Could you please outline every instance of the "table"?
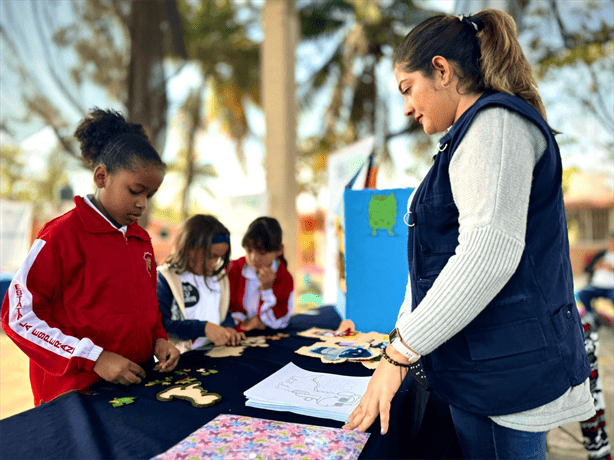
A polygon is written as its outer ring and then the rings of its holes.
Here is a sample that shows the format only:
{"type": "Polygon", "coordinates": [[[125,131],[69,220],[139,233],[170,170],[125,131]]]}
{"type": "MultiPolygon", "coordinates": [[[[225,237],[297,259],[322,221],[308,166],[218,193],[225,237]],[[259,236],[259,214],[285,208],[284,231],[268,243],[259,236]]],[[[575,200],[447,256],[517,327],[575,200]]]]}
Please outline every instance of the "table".
{"type": "MultiPolygon", "coordinates": [[[[268,348],[246,348],[241,357],[211,358],[197,350],[183,354],[176,369],[191,369],[190,376],[197,378],[207,391],[222,394],[222,401],[208,408],[196,408],[186,401],[159,402],[155,395],[165,387],[124,386],[101,382],[94,387],[96,394],[69,393],[43,405],[0,421],[0,459],[42,458],[49,459],[94,458],[147,459],[165,451],[220,414],[235,414],[282,421],[341,428],[342,423],[332,420],[246,407],[243,392],[290,362],[306,370],[356,376],[368,376],[373,372],[358,363],[324,364],[317,359],[296,354],[295,350],[316,340],[296,336],[296,332],[315,326],[332,329],[338,326],[340,319],[333,307],[323,307],[294,317],[286,331],[290,337],[268,342],[268,348]],[[116,409],[107,401],[125,396],[136,396],[136,402],[116,409]],[[194,371],[199,368],[214,369],[219,372],[204,377],[194,371]]],[[[369,430],[371,434],[360,458],[462,458],[447,406],[408,377],[394,400],[389,433],[381,436],[378,419],[369,430]],[[401,410],[405,417],[398,417],[401,410]]],[[[279,332],[268,330],[265,335],[279,332]]]]}

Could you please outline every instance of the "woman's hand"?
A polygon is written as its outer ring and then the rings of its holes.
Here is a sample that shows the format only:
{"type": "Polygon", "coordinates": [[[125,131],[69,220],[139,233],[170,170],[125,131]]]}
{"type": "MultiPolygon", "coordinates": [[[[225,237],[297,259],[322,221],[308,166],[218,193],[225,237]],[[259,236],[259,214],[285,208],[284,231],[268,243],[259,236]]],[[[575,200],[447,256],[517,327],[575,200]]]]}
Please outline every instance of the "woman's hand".
{"type": "Polygon", "coordinates": [[[266,326],[258,316],[253,316],[255,317],[249,318],[247,319],[242,322],[241,323],[241,327],[244,331],[248,331],[256,329],[262,330],[266,329],[266,326]]]}
{"type": "Polygon", "coordinates": [[[260,282],[260,290],[267,290],[272,289],[274,282],[276,278],[276,272],[270,267],[263,267],[256,272],[260,282]]]}
{"type": "Polygon", "coordinates": [[[145,371],[139,365],[116,353],[106,351],[102,351],[95,364],[93,370],[103,379],[110,382],[126,385],[133,384],[139,384],[142,378],[146,377],[145,371]]]}
{"type": "MultiPolygon", "coordinates": [[[[364,433],[372,424],[379,414],[380,418],[381,433],[384,434],[388,431],[391,401],[398,390],[407,373],[407,368],[396,366],[390,363],[382,358],[369,382],[367,389],[358,406],[350,415],[346,424],[343,428],[348,429],[357,429],[364,433]]],[[[386,351],[392,359],[397,360],[396,358],[402,355],[389,346],[386,351]]],[[[398,359],[398,361],[405,364],[407,360],[398,359]]]]}
{"type": "Polygon", "coordinates": [[[166,339],[160,338],[156,342],[154,348],[154,354],[158,361],[154,369],[160,372],[171,372],[176,366],[180,357],[180,351],[166,339]]]}

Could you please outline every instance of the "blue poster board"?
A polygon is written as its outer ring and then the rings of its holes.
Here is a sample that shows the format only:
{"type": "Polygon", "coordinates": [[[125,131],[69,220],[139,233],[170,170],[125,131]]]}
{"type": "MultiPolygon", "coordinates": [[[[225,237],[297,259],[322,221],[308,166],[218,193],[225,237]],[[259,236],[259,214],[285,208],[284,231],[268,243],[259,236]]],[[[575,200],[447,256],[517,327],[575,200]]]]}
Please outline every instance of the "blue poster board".
{"type": "Polygon", "coordinates": [[[400,307],[404,298],[408,275],[407,242],[408,229],[403,220],[407,210],[407,202],[414,188],[380,190],[375,189],[357,190],[345,189],[344,197],[345,264],[347,293],[346,298],[346,313],[345,317],[353,321],[358,331],[388,333],[394,328],[400,307]]]}

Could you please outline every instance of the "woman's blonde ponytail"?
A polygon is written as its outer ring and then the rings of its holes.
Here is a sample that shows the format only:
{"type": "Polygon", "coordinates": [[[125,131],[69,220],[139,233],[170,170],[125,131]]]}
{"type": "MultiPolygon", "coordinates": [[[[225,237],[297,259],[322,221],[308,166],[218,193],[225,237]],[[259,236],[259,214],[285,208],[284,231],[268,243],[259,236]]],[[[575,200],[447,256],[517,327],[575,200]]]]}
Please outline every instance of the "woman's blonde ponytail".
{"type": "Polygon", "coordinates": [[[542,116],[546,119],[545,109],[538,91],[536,82],[533,76],[530,65],[525,56],[518,41],[517,31],[515,22],[511,16],[503,11],[492,9],[487,9],[473,15],[480,19],[484,24],[483,28],[477,35],[480,44],[481,54],[481,68],[485,89],[489,89],[519,96],[538,110],[542,116]]]}

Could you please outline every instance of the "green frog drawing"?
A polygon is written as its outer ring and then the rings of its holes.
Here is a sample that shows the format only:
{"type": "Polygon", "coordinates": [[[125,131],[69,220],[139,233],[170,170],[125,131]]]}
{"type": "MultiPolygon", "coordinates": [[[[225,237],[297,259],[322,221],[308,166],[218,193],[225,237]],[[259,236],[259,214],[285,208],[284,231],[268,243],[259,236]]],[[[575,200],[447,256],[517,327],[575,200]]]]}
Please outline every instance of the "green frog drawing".
{"type": "Polygon", "coordinates": [[[372,195],[368,208],[369,220],[369,224],[372,231],[371,235],[375,236],[378,229],[387,229],[390,236],[395,236],[395,234],[392,230],[396,222],[397,210],[397,202],[394,193],[387,195],[372,195]]]}

